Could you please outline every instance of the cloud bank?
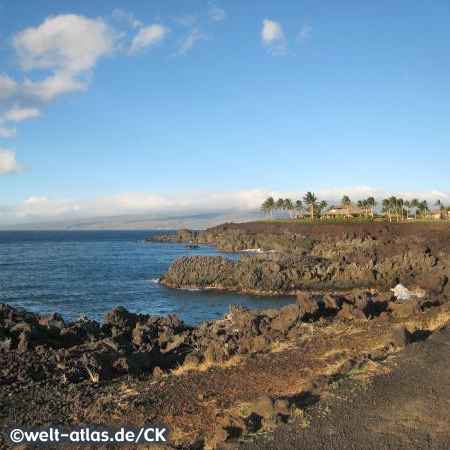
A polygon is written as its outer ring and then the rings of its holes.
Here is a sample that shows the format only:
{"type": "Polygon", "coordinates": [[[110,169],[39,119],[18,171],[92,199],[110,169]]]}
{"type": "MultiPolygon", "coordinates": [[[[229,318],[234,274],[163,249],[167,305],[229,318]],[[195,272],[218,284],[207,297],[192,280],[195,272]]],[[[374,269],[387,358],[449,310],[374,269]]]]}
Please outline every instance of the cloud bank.
{"type": "MultiPolygon", "coordinates": [[[[140,214],[180,213],[236,210],[247,211],[258,210],[262,202],[269,196],[296,199],[301,198],[305,192],[272,191],[263,189],[252,189],[252,190],[233,192],[207,191],[192,191],[167,194],[150,192],[131,192],[102,197],[81,199],[54,199],[47,197],[31,197],[22,202],[14,204],[0,204],[0,225],[5,225],[43,221],[87,218],[94,217],[140,214]]],[[[372,196],[379,200],[392,195],[408,199],[414,198],[425,199],[432,203],[439,199],[445,204],[450,203],[450,191],[429,190],[415,191],[382,191],[365,186],[323,190],[315,192],[319,199],[330,202],[339,202],[343,195],[348,195],[354,201],[372,196]]],[[[20,169],[11,150],[1,150],[0,155],[0,170],[8,170],[12,173],[20,169]],[[10,152],[9,157],[2,158],[2,152],[10,152]]]]}

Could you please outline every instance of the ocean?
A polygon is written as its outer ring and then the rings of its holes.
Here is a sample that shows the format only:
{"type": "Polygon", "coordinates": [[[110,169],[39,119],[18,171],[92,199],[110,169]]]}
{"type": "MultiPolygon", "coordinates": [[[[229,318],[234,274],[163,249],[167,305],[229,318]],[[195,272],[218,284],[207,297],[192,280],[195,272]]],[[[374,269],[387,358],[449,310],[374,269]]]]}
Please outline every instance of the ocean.
{"type": "Polygon", "coordinates": [[[231,259],[237,259],[239,254],[219,254],[214,247],[201,245],[198,249],[189,249],[183,244],[142,242],[147,237],[157,234],[166,234],[168,231],[0,231],[0,302],[23,308],[43,314],[58,312],[68,321],[83,316],[103,322],[106,311],[120,305],[133,312],[156,315],[176,314],[188,324],[195,324],[205,320],[219,319],[227,310],[230,304],[241,304],[251,308],[279,307],[292,301],[292,297],[261,297],[227,293],[211,290],[174,290],[158,284],[157,280],[177,258],[186,255],[221,255],[231,259]]]}

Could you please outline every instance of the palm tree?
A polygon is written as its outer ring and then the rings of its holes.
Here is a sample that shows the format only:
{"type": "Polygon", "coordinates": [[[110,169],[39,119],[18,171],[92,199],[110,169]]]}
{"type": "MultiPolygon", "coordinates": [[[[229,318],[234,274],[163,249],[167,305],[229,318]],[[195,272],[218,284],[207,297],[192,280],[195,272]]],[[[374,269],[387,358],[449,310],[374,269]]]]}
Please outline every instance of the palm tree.
{"type": "Polygon", "coordinates": [[[260,211],[265,215],[268,214],[267,204],[267,200],[263,202],[260,207],[260,211]]]}
{"type": "Polygon", "coordinates": [[[270,216],[270,218],[273,218],[273,211],[275,208],[275,202],[273,198],[273,197],[270,196],[265,200],[261,206],[261,212],[270,216]]]}
{"type": "Polygon", "coordinates": [[[280,198],[276,201],[276,205],[275,205],[277,210],[282,211],[284,208],[284,200],[281,198],[280,198]]]}
{"type": "Polygon", "coordinates": [[[374,209],[378,204],[375,199],[374,197],[368,197],[366,201],[367,201],[367,204],[371,211],[371,216],[373,219],[374,215],[374,209]]]}
{"type": "Polygon", "coordinates": [[[429,212],[429,208],[428,203],[426,200],[422,200],[424,201],[419,202],[417,209],[418,213],[424,218],[426,218],[427,212],[429,212]]]}
{"type": "Polygon", "coordinates": [[[389,210],[389,204],[388,199],[383,199],[382,202],[382,211],[383,213],[387,213],[389,210]]]}
{"type": "Polygon", "coordinates": [[[423,214],[423,217],[426,218],[427,213],[430,211],[428,203],[426,200],[423,200],[420,204],[420,208],[423,214]]]}
{"type": "Polygon", "coordinates": [[[368,216],[369,211],[370,207],[369,206],[368,199],[366,199],[362,201],[362,206],[364,210],[364,213],[366,219],[368,216]]]}
{"type": "Polygon", "coordinates": [[[419,204],[420,204],[418,199],[417,198],[413,198],[410,202],[410,206],[411,208],[415,208],[415,219],[417,219],[417,215],[419,204]]]}
{"type": "Polygon", "coordinates": [[[382,200],[382,211],[388,214],[389,220],[391,222],[392,222],[391,209],[391,203],[390,199],[386,199],[388,198],[382,200]]]}
{"type": "Polygon", "coordinates": [[[441,219],[444,218],[444,213],[445,207],[443,203],[438,199],[435,203],[435,205],[439,210],[441,215],[441,219]]]}
{"type": "MultiPolygon", "coordinates": [[[[393,211],[396,213],[397,217],[397,222],[398,220],[398,201],[396,197],[395,196],[391,196],[388,200],[389,204],[389,207],[391,212],[393,211]]],[[[391,219],[391,215],[390,217],[390,221],[392,221],[391,219]]]]}
{"type": "Polygon", "coordinates": [[[299,212],[305,211],[303,210],[305,209],[301,200],[296,200],[295,205],[295,210],[299,212]]]}
{"type": "Polygon", "coordinates": [[[420,217],[423,213],[423,209],[424,207],[422,202],[420,200],[417,205],[416,212],[416,218],[418,214],[419,216],[420,217]]]}
{"type": "Polygon", "coordinates": [[[406,212],[407,216],[407,220],[409,219],[409,215],[411,206],[411,202],[407,200],[404,201],[404,205],[406,212]]]}
{"type": "Polygon", "coordinates": [[[317,211],[320,216],[322,216],[322,212],[328,205],[329,204],[325,201],[323,200],[318,204],[317,209],[317,211]]]}
{"type": "MultiPolygon", "coordinates": [[[[400,211],[401,217],[402,222],[403,220],[403,212],[404,200],[400,198],[398,198],[396,202],[397,210],[398,211],[400,211]]],[[[399,220],[399,216],[397,211],[397,223],[399,220]]]]}
{"type": "Polygon", "coordinates": [[[368,215],[368,211],[369,207],[367,199],[363,199],[365,200],[359,200],[357,203],[358,206],[360,207],[364,214],[364,215],[366,219],[368,215]]]}
{"type": "Polygon", "coordinates": [[[364,214],[366,217],[365,204],[365,200],[358,200],[356,204],[361,210],[364,214]]]}
{"type": "Polygon", "coordinates": [[[289,199],[285,199],[283,203],[283,209],[287,211],[288,211],[289,215],[292,220],[293,216],[293,211],[295,208],[293,203],[291,199],[287,198],[289,199]]]}
{"type": "Polygon", "coordinates": [[[314,218],[314,209],[317,208],[317,203],[318,199],[314,193],[308,191],[303,197],[303,201],[306,207],[310,209],[311,217],[313,220],[314,218]]]}
{"type": "Polygon", "coordinates": [[[347,215],[349,219],[350,217],[350,207],[351,203],[352,203],[350,198],[346,195],[345,194],[342,198],[341,202],[342,206],[346,206],[347,208],[347,215]]]}

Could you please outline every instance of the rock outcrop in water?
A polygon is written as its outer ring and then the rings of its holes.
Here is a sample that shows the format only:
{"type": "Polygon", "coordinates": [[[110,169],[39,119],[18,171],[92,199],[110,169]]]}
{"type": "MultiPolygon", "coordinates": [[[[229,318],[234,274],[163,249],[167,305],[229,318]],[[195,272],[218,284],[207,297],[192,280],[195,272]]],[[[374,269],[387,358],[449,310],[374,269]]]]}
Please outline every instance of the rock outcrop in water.
{"type": "Polygon", "coordinates": [[[175,288],[197,287],[202,288],[214,288],[271,295],[295,294],[300,290],[349,289],[361,287],[387,289],[400,282],[409,285],[415,285],[439,295],[443,293],[448,294],[450,271],[450,240],[442,231],[435,236],[425,233],[421,234],[414,224],[409,224],[396,231],[385,232],[385,225],[373,224],[372,228],[366,225],[364,229],[353,231],[350,223],[346,234],[335,232],[331,235],[308,235],[293,232],[279,224],[279,233],[263,233],[259,223],[256,231],[243,225],[243,229],[226,227],[198,233],[184,231],[174,237],[161,238],[213,243],[221,250],[233,251],[259,247],[263,252],[243,255],[237,263],[221,257],[184,257],[173,263],[161,280],[163,284],[175,288]]]}

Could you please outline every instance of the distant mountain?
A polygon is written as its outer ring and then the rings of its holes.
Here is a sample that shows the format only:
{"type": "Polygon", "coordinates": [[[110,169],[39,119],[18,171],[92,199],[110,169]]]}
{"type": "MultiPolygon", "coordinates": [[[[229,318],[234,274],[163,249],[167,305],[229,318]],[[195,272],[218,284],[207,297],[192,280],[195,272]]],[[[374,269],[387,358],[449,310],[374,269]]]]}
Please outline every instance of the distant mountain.
{"type": "Polygon", "coordinates": [[[41,222],[3,226],[0,227],[0,230],[120,230],[170,230],[183,228],[196,229],[202,229],[217,225],[226,222],[242,222],[260,219],[262,218],[261,213],[257,211],[227,210],[229,211],[201,212],[192,212],[188,213],[184,212],[179,214],[174,213],[169,215],[158,214],[140,215],[132,215],[100,217],[72,220],[68,220],[49,222],[41,222]]]}

